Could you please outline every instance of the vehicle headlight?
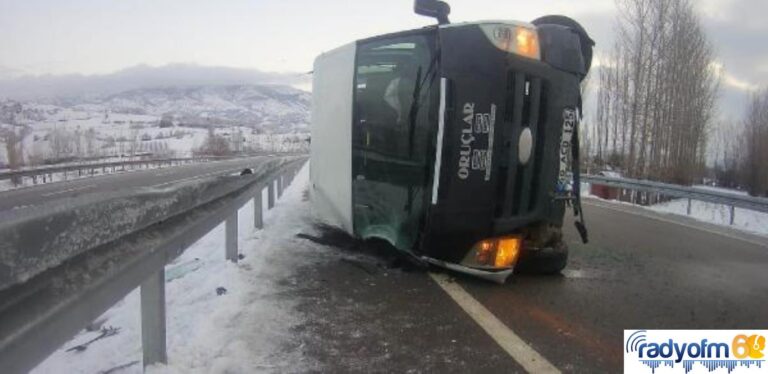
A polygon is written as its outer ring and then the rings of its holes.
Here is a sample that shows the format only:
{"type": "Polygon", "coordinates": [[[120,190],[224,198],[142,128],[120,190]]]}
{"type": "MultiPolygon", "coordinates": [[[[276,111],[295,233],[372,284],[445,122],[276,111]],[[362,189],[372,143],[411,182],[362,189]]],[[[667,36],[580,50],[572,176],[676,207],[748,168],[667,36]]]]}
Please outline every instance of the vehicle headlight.
{"type": "Polygon", "coordinates": [[[499,49],[533,59],[540,60],[540,52],[538,35],[535,29],[529,27],[517,25],[497,24],[484,24],[480,26],[488,39],[499,49]]]}

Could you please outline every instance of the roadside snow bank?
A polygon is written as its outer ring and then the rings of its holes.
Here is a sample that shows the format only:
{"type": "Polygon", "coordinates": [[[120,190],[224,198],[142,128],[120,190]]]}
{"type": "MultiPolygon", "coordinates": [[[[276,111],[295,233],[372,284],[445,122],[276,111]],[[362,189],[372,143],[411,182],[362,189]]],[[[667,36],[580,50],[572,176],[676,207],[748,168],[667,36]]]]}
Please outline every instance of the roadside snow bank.
{"type": "MultiPolygon", "coordinates": [[[[245,257],[237,265],[224,261],[224,224],[220,225],[193,245],[180,257],[166,268],[167,340],[169,363],[148,368],[148,372],[166,373],[281,372],[296,372],[312,366],[302,352],[302,344],[290,329],[302,322],[299,314],[294,311],[295,301],[285,296],[285,290],[292,285],[284,280],[297,268],[309,261],[301,252],[312,250],[306,242],[295,239],[295,234],[308,229],[307,203],[303,198],[308,178],[308,166],[304,166],[273,209],[265,214],[265,230],[253,231],[253,204],[248,202],[239,212],[239,233],[240,251],[245,257]]],[[[33,373],[93,373],[100,372],[141,373],[140,296],[137,288],[94,322],[93,331],[82,331],[36,368],[33,373]],[[66,350],[100,336],[99,327],[120,328],[117,334],[95,341],[80,352],[66,350]]]]}
{"type": "MultiPolygon", "coordinates": [[[[705,222],[719,225],[728,226],[740,230],[756,234],[768,236],[768,214],[747,209],[735,208],[735,213],[734,224],[730,226],[730,206],[722,204],[713,203],[691,200],[691,214],[687,215],[687,199],[675,199],[670,201],[649,206],[636,205],[626,202],[615,200],[607,200],[595,195],[591,194],[589,183],[581,183],[582,197],[592,198],[617,204],[631,205],[661,213],[688,216],[694,219],[705,222]]],[[[694,186],[697,188],[718,192],[731,193],[735,195],[747,195],[744,192],[735,190],[704,186],[694,186]]]]}
{"type": "MultiPolygon", "coordinates": [[[[730,206],[720,204],[691,200],[691,217],[697,220],[720,225],[730,226],[730,206]]],[[[735,215],[732,227],[757,234],[768,235],[768,214],[751,210],[739,208],[735,208],[735,215]]],[[[646,208],[657,212],[683,215],[687,215],[687,205],[688,203],[686,199],[677,199],[671,201],[654,205],[646,208]]]]}

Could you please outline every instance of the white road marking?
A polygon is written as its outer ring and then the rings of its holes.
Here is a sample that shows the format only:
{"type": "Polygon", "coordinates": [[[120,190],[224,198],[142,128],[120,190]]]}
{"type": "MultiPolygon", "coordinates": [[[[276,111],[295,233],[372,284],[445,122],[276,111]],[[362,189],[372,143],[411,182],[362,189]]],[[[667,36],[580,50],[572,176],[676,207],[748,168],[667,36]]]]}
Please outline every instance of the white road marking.
{"type": "Polygon", "coordinates": [[[90,184],[92,185],[89,185],[78,187],[63,190],[47,193],[41,194],[41,196],[46,197],[52,196],[60,194],[88,189],[92,188],[97,186],[94,184],[90,184]]]}
{"type": "MultiPolygon", "coordinates": [[[[676,224],[684,227],[698,230],[717,235],[720,235],[732,239],[743,241],[755,245],[763,247],[768,247],[768,243],[753,240],[723,231],[712,230],[702,226],[691,225],[677,220],[664,218],[641,210],[643,208],[627,207],[629,209],[623,209],[610,205],[613,203],[596,200],[592,201],[586,200],[582,200],[590,205],[606,209],[624,213],[631,214],[662,222],[676,224]]],[[[758,234],[752,234],[758,236],[758,234]]]]}
{"type": "Polygon", "coordinates": [[[560,373],[559,369],[549,362],[498,319],[479,302],[475,299],[458,284],[450,280],[448,276],[443,274],[429,273],[433,280],[505,351],[529,373],[560,373]]]}
{"type": "Polygon", "coordinates": [[[177,171],[175,170],[169,170],[171,171],[166,171],[153,174],[156,176],[163,176],[173,174],[177,171]]]}

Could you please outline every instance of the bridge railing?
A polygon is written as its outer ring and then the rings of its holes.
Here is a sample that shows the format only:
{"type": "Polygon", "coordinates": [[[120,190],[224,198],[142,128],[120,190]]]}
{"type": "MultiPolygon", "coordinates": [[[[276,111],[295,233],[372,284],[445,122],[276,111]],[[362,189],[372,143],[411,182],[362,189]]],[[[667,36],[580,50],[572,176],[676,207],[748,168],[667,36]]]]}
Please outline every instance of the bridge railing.
{"type": "Polygon", "coordinates": [[[238,262],[238,210],[249,201],[254,200],[254,227],[262,228],[262,190],[267,189],[267,209],[271,209],[306,160],[306,155],[266,159],[242,175],[229,175],[184,182],[165,188],[146,188],[131,192],[128,196],[106,195],[98,201],[75,201],[63,206],[55,206],[0,221],[0,366],[5,374],[28,372],[82,329],[134,289],[140,286],[143,361],[144,366],[167,362],[165,312],[165,266],[181,254],[192,244],[221,223],[225,222],[225,260],[238,262]]]}
{"type": "Polygon", "coordinates": [[[730,224],[733,224],[735,215],[735,207],[752,210],[765,213],[768,213],[768,199],[762,198],[716,191],[693,187],[684,186],[652,181],[592,175],[581,175],[581,181],[596,185],[606,186],[621,189],[648,193],[678,198],[688,199],[687,210],[687,214],[691,215],[691,201],[693,200],[721,204],[729,207],[730,215],[730,224]]]}

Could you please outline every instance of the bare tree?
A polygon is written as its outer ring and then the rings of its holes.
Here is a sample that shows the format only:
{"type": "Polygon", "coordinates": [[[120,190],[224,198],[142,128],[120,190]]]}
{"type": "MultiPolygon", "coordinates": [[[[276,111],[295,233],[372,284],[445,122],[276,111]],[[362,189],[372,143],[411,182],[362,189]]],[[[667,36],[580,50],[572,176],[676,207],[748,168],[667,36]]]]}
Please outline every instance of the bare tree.
{"type": "Polygon", "coordinates": [[[14,130],[6,131],[3,137],[6,149],[6,156],[9,169],[17,169],[23,164],[23,160],[22,143],[20,138],[14,130]]]}
{"type": "Polygon", "coordinates": [[[718,84],[717,73],[712,67],[714,52],[701,26],[691,0],[617,0],[620,16],[616,34],[617,40],[606,67],[601,70],[596,121],[596,153],[598,158],[624,170],[629,176],[655,179],[687,184],[702,174],[704,169],[707,128],[711,125],[718,84]]]}
{"type": "Polygon", "coordinates": [[[750,194],[755,195],[763,195],[768,196],[768,169],[765,164],[768,159],[768,90],[763,90],[752,97],[746,113],[744,132],[740,146],[743,149],[744,155],[741,172],[742,178],[750,194]]]}
{"type": "Polygon", "coordinates": [[[91,157],[96,155],[96,147],[95,143],[96,139],[96,133],[93,128],[89,128],[85,133],[84,137],[85,139],[85,148],[87,156],[91,157]]]}
{"type": "Polygon", "coordinates": [[[208,131],[208,135],[204,143],[195,153],[206,155],[221,156],[232,154],[229,142],[227,139],[220,135],[217,135],[214,130],[213,127],[209,127],[208,131]]]}
{"type": "Polygon", "coordinates": [[[75,130],[72,137],[72,141],[74,145],[75,155],[75,156],[79,157],[83,157],[84,156],[83,147],[83,137],[82,130],[81,132],[79,125],[75,130]]]}
{"type": "Polygon", "coordinates": [[[72,155],[73,151],[73,136],[67,131],[61,128],[57,128],[47,134],[50,142],[51,157],[56,160],[72,155]]]}
{"type": "Polygon", "coordinates": [[[135,156],[135,155],[139,150],[140,145],[138,132],[138,128],[133,128],[130,135],[129,142],[129,148],[130,156],[135,156]]]}

